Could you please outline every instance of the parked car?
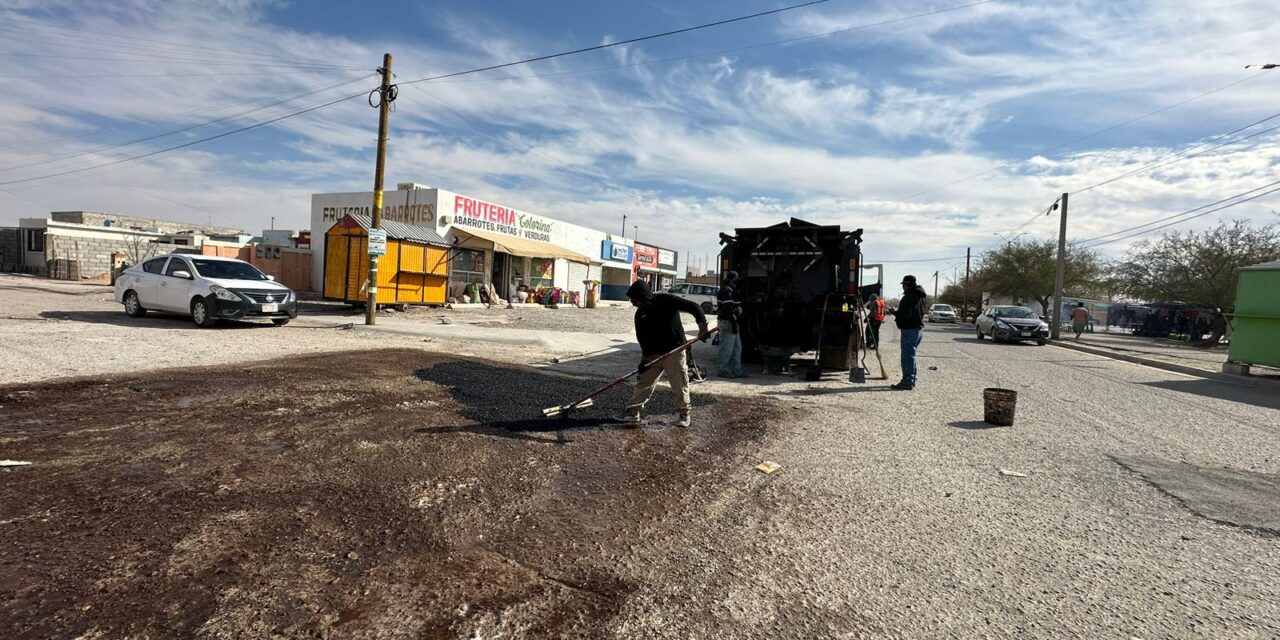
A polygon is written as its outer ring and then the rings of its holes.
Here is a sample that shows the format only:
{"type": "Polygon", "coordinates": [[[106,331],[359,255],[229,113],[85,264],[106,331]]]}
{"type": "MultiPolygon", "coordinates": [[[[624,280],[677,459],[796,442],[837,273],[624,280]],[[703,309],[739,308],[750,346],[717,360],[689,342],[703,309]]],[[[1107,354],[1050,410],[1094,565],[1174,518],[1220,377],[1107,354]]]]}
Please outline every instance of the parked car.
{"type": "Polygon", "coordinates": [[[276,282],[249,263],[236,259],[199,255],[171,254],[150,259],[127,269],[116,279],[115,296],[131,317],[141,317],[149,311],[190,314],[197,326],[205,328],[214,326],[219,319],[269,319],[278,327],[297,317],[297,296],[286,286],[276,282]]]}
{"type": "Polygon", "coordinates": [[[976,320],[977,339],[981,340],[988,335],[995,341],[1009,341],[1034,340],[1041,345],[1046,345],[1049,335],[1049,327],[1032,308],[1018,306],[993,306],[987,308],[976,320]]]}
{"type": "Polygon", "coordinates": [[[717,298],[718,286],[689,283],[674,285],[666,292],[692,301],[699,304],[703,312],[709,314],[715,312],[717,305],[717,298]]]}
{"type": "Polygon", "coordinates": [[[932,323],[938,322],[957,323],[956,313],[951,305],[943,304],[933,304],[930,308],[926,315],[927,320],[932,323]]]}

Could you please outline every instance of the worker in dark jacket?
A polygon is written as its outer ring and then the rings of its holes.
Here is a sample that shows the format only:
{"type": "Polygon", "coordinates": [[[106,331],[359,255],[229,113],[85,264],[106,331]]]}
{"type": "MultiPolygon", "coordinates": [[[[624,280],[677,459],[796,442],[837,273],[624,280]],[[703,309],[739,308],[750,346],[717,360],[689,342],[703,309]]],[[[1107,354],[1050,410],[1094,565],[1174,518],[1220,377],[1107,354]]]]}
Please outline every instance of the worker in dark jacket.
{"type": "Polygon", "coordinates": [[[720,340],[717,361],[719,377],[728,378],[742,378],[747,377],[742,368],[741,359],[742,344],[740,323],[742,315],[740,294],[738,290],[740,280],[736,271],[728,271],[717,294],[717,314],[720,340]]]}
{"type": "Polygon", "coordinates": [[[710,337],[707,320],[698,304],[680,297],[665,293],[654,293],[645,281],[635,281],[626,294],[636,309],[634,323],[642,355],[637,383],[630,401],[623,412],[616,417],[617,422],[636,424],[642,422],[642,409],[651,397],[661,375],[665,372],[676,399],[676,408],[679,414],[678,426],[686,427],[690,426],[690,398],[686,354],[683,350],[646,369],[646,363],[682,345],[686,340],[680,313],[687,313],[694,316],[699,328],[698,339],[705,340],[710,337]]]}
{"type": "Polygon", "coordinates": [[[903,293],[898,306],[893,312],[895,323],[900,332],[902,380],[891,387],[897,390],[912,390],[916,384],[917,376],[916,354],[923,337],[923,322],[925,311],[926,291],[918,285],[915,276],[907,274],[902,281],[903,293]]]}

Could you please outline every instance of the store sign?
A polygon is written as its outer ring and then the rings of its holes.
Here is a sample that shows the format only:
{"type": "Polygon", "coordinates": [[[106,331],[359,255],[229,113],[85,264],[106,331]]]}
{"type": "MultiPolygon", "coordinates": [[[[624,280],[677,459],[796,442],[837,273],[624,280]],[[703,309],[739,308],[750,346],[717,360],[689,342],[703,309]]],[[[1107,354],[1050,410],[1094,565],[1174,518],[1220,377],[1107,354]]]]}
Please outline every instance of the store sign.
{"type": "Polygon", "coordinates": [[[635,248],[635,258],[634,263],[637,267],[657,269],[658,261],[659,248],[636,243],[635,248]]]}
{"type": "Polygon", "coordinates": [[[601,255],[601,259],[628,263],[632,263],[632,248],[627,245],[606,240],[602,242],[602,250],[601,255]]]}
{"type": "Polygon", "coordinates": [[[385,230],[379,229],[370,229],[368,236],[368,256],[382,256],[386,254],[387,235],[385,230]]]}
{"type": "Polygon", "coordinates": [[[513,209],[455,194],[453,206],[453,224],[460,226],[473,228],[550,243],[554,222],[549,220],[513,209]]]}
{"type": "MultiPolygon", "coordinates": [[[[381,208],[381,215],[383,219],[421,226],[433,224],[435,217],[435,207],[431,204],[413,204],[409,205],[386,205],[381,208]]],[[[322,220],[326,222],[335,222],[350,214],[371,217],[372,206],[327,206],[322,208],[322,220]]]]}
{"type": "Polygon", "coordinates": [[[676,254],[674,251],[663,249],[659,249],[658,254],[658,266],[665,269],[676,270],[676,254]]]}

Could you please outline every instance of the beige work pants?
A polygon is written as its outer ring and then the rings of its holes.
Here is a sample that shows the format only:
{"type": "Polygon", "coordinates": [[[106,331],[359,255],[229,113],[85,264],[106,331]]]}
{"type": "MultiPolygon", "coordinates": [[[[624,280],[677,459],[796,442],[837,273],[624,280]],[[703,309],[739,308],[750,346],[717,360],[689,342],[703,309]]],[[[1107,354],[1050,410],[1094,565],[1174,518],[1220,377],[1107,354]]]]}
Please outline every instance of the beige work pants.
{"type": "Polygon", "coordinates": [[[661,376],[665,373],[673,392],[676,396],[676,408],[678,412],[688,412],[690,405],[690,395],[687,369],[686,352],[682,351],[650,367],[638,376],[636,385],[630,401],[627,406],[627,410],[641,410],[650,399],[661,376]]]}

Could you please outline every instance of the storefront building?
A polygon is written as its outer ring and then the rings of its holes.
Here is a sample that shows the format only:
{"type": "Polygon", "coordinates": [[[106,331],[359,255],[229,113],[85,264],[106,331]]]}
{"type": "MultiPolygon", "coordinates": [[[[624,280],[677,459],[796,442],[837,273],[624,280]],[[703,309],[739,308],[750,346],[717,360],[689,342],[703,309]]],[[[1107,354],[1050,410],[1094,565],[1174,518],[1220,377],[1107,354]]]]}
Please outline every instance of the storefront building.
{"type": "MultiPolygon", "coordinates": [[[[602,254],[601,248],[613,238],[603,232],[464,195],[402,182],[395,191],[384,192],[383,219],[431,227],[449,243],[449,297],[460,300],[468,284],[491,286],[500,299],[546,303],[554,298],[565,304],[585,301],[586,282],[605,280],[606,271],[613,272],[620,265],[629,274],[630,264],[602,254]]],[[[314,194],[312,198],[312,228],[327,228],[347,213],[366,215],[372,204],[372,192],[357,193],[314,194]]],[[[313,247],[313,255],[324,255],[323,247],[313,247]]],[[[320,236],[314,236],[313,245],[322,242],[320,236]]]]}
{"type": "Polygon", "coordinates": [[[646,281],[655,291],[664,291],[674,286],[677,277],[676,262],[678,256],[677,252],[659,247],[635,242],[634,249],[634,268],[633,279],[646,281]]]}
{"type": "Polygon", "coordinates": [[[602,262],[601,291],[601,298],[605,300],[626,300],[626,291],[634,280],[633,274],[634,264],[634,248],[626,239],[610,236],[601,243],[600,253],[602,262]]]}

